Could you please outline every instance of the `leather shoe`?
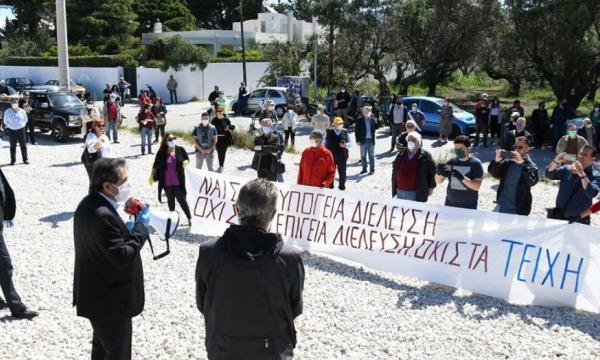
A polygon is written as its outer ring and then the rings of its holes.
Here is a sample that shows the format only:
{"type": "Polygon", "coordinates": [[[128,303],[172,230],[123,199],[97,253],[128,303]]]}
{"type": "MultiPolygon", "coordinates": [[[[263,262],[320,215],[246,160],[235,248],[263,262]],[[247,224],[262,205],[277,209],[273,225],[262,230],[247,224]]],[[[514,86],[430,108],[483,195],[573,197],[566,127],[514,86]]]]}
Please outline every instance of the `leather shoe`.
{"type": "Polygon", "coordinates": [[[39,315],[38,313],[27,308],[24,309],[24,310],[18,313],[14,313],[13,312],[12,317],[19,319],[26,319],[30,320],[39,315]]]}
{"type": "Polygon", "coordinates": [[[367,170],[363,170],[359,173],[362,174],[366,174],[367,172],[367,170]]]}
{"type": "Polygon", "coordinates": [[[25,159],[24,164],[28,165],[30,163],[28,162],[30,161],[26,160],[25,159]]]}
{"type": "Polygon", "coordinates": [[[4,300],[0,300],[0,310],[1,310],[8,307],[8,305],[4,300]]]}

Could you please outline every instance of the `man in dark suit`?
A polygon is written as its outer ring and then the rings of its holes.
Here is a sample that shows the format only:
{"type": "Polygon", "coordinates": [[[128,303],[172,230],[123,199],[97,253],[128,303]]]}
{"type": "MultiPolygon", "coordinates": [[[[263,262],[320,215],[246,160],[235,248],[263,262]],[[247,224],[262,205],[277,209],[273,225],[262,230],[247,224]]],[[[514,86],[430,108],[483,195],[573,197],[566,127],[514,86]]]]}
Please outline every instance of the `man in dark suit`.
{"type": "Polygon", "coordinates": [[[366,159],[368,153],[370,169],[369,175],[373,174],[375,170],[375,159],[374,152],[376,123],[371,111],[371,106],[365,105],[362,110],[362,114],[356,119],[355,129],[356,143],[360,146],[362,170],[360,174],[364,174],[367,173],[367,163],[366,159]]]}
{"type": "Polygon", "coordinates": [[[132,317],[139,315],[143,311],[144,299],[143,271],[140,251],[148,237],[148,215],[146,210],[135,221],[125,224],[117,212],[118,204],[126,201],[129,197],[130,185],[127,181],[128,175],[124,159],[104,158],[95,162],[92,177],[91,193],[80,202],[74,216],[75,265],[74,276],[73,305],[77,307],[77,315],[89,319],[93,328],[92,359],[131,359],[132,317]]]}
{"type": "Polygon", "coordinates": [[[16,203],[14,193],[4,175],[0,169],[0,218],[4,222],[0,221],[0,285],[6,301],[0,297],[0,309],[7,307],[9,308],[13,317],[21,319],[31,319],[38,315],[37,312],[29,310],[22,302],[15,289],[12,279],[12,271],[13,269],[11,259],[3,237],[3,229],[5,225],[8,228],[14,227],[13,220],[15,216],[16,208],[16,203]]]}

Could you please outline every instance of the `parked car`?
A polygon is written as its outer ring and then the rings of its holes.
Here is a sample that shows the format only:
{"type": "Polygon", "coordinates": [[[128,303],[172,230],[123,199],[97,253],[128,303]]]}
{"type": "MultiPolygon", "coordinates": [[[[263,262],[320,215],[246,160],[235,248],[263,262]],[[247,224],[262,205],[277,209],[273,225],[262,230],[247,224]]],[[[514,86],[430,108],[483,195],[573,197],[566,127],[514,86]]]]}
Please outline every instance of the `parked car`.
{"type": "Polygon", "coordinates": [[[34,84],[32,80],[28,78],[20,77],[12,77],[14,78],[9,78],[5,79],[5,83],[9,86],[19,92],[23,92],[23,90],[30,89],[34,84]]]}
{"type": "MultiPolygon", "coordinates": [[[[439,132],[440,116],[441,110],[444,103],[444,99],[435,97],[417,96],[413,96],[411,97],[406,97],[402,99],[403,104],[410,109],[413,103],[417,103],[420,111],[424,113],[426,118],[426,122],[422,128],[424,132],[439,132]]],[[[451,137],[454,137],[460,135],[469,135],[476,131],[476,123],[474,115],[451,103],[453,110],[451,137]]]]}
{"type": "Polygon", "coordinates": [[[33,104],[33,110],[30,114],[30,119],[34,122],[35,126],[43,132],[51,131],[54,138],[59,142],[66,142],[71,135],[80,134],[84,133],[85,129],[89,128],[89,124],[92,120],[88,113],[85,105],[73,92],[64,90],[30,90],[30,97],[33,104]]]}
{"type": "MultiPolygon", "coordinates": [[[[58,91],[62,90],[59,85],[59,80],[49,80],[42,85],[36,85],[31,87],[31,89],[38,90],[58,91]]],[[[87,89],[80,84],[78,84],[71,79],[70,82],[70,90],[75,94],[81,99],[84,99],[87,89]]]]}
{"type": "MultiPolygon", "coordinates": [[[[278,117],[282,117],[287,108],[287,89],[283,87],[264,87],[253,90],[250,95],[247,102],[246,113],[254,113],[263,105],[266,100],[271,100],[274,102],[278,117]]],[[[302,114],[306,112],[304,104],[300,96],[295,96],[296,107],[295,111],[300,114],[302,114]]],[[[231,107],[233,111],[237,111],[237,99],[232,102],[231,107]]]]}

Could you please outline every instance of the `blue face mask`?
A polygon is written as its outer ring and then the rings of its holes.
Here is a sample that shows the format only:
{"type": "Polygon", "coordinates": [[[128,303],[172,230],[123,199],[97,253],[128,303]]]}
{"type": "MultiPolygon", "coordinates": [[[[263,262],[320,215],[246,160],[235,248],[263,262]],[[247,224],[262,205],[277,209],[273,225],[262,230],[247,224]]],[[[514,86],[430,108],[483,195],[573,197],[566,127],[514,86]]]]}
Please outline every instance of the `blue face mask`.
{"type": "Polygon", "coordinates": [[[272,131],[273,130],[269,127],[263,127],[262,130],[265,135],[267,135],[271,133],[272,131]]]}

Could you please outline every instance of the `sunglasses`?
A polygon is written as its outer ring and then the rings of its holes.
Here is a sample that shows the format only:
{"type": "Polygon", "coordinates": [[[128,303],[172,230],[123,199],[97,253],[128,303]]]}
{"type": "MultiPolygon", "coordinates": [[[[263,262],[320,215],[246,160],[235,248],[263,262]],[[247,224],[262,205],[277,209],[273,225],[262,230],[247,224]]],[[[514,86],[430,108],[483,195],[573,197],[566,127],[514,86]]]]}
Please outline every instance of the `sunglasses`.
{"type": "Polygon", "coordinates": [[[169,137],[168,139],[169,141],[173,141],[177,139],[176,137],[169,137]]]}
{"type": "Polygon", "coordinates": [[[105,125],[96,125],[96,128],[105,128],[105,125]]]}

